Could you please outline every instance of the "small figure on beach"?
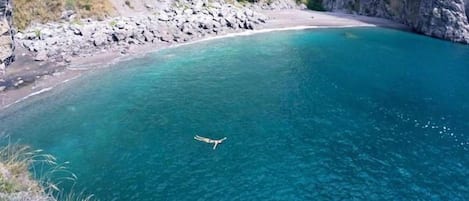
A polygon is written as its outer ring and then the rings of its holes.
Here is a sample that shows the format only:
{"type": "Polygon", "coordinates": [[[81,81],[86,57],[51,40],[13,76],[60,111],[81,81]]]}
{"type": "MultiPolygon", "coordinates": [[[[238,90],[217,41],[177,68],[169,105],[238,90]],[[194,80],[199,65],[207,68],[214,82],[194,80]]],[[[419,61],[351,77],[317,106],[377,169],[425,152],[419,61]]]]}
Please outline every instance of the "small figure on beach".
{"type": "Polygon", "coordinates": [[[207,143],[212,144],[214,144],[213,149],[214,150],[216,149],[217,145],[222,143],[222,142],[228,138],[224,137],[224,138],[218,140],[208,139],[210,138],[202,137],[197,135],[193,138],[196,140],[207,143]]]}

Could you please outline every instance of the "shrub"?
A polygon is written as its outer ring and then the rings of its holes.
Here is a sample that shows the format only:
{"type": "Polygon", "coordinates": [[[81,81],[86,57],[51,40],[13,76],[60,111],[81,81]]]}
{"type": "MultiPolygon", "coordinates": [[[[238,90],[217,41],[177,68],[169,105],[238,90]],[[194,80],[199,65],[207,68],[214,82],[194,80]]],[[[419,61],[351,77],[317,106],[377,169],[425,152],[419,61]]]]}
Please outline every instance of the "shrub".
{"type": "Polygon", "coordinates": [[[322,3],[322,0],[303,0],[307,2],[304,2],[308,9],[319,11],[325,11],[325,9],[322,3]]]}

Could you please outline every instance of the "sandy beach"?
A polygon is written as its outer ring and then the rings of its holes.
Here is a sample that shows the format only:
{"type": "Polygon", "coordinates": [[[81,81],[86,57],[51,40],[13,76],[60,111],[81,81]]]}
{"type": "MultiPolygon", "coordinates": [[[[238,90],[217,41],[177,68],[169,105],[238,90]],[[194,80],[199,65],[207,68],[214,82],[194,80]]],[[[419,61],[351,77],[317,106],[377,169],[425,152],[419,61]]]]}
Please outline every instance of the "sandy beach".
{"type": "Polygon", "coordinates": [[[83,73],[87,73],[95,69],[107,67],[123,60],[127,60],[140,57],[148,53],[172,47],[191,44],[199,42],[221,38],[255,34],[268,32],[319,28],[362,27],[381,27],[411,31],[408,27],[404,25],[384,19],[339,13],[323,12],[300,10],[274,10],[261,12],[270,19],[263,25],[255,30],[229,33],[218,35],[210,35],[193,41],[181,43],[168,43],[150,44],[132,47],[127,54],[124,55],[119,52],[106,51],[86,58],[80,57],[73,58],[71,62],[68,66],[59,66],[53,63],[42,63],[34,61],[30,55],[20,48],[17,53],[17,60],[8,70],[10,74],[33,76],[46,75],[20,88],[7,90],[0,93],[0,110],[5,109],[30,97],[45,93],[52,90],[56,87],[80,77],[83,73]]]}

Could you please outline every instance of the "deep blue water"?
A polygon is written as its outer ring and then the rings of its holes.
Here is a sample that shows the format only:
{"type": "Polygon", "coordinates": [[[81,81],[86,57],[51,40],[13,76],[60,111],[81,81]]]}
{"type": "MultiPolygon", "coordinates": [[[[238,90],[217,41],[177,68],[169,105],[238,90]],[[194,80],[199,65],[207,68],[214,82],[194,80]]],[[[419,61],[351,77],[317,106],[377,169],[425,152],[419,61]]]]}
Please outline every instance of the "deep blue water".
{"type": "Polygon", "coordinates": [[[57,89],[51,94],[33,98],[4,112],[0,124],[0,129],[21,142],[55,155],[61,161],[70,161],[69,168],[78,176],[77,189],[85,188],[102,200],[283,200],[469,200],[469,47],[403,32],[378,28],[353,28],[349,29],[327,29],[271,33],[206,42],[165,50],[93,73],[57,89]],[[192,140],[195,134],[215,138],[228,137],[226,141],[215,150],[209,145],[192,140]]]}

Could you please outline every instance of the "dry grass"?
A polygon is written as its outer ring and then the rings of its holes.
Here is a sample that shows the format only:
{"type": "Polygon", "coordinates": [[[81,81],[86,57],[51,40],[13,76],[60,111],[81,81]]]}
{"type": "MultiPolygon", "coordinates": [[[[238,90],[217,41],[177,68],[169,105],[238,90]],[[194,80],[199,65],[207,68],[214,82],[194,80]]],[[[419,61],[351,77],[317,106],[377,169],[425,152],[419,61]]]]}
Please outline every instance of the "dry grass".
{"type": "Polygon", "coordinates": [[[77,194],[72,191],[71,193],[65,193],[59,186],[66,182],[75,183],[77,177],[66,168],[67,162],[58,164],[56,159],[51,155],[42,153],[42,150],[32,150],[30,147],[9,142],[9,143],[0,148],[0,195],[0,200],[9,196],[18,196],[17,193],[26,192],[29,197],[22,198],[26,200],[51,200],[70,201],[91,201],[96,200],[92,195],[88,195],[83,192],[77,194]]]}
{"type": "Polygon", "coordinates": [[[67,6],[71,6],[71,9],[77,11],[80,17],[86,18],[89,17],[100,19],[110,16],[114,14],[115,10],[111,2],[107,0],[66,0],[67,2],[67,6]]]}
{"type": "Polygon", "coordinates": [[[20,30],[24,29],[33,22],[46,23],[46,22],[59,20],[63,11],[66,10],[74,10],[80,18],[92,18],[101,19],[114,14],[114,6],[107,0],[15,0],[13,4],[14,15],[13,17],[14,25],[20,30]]]}
{"type": "Polygon", "coordinates": [[[21,30],[27,27],[31,22],[35,21],[43,23],[46,22],[59,19],[61,14],[64,7],[64,3],[63,0],[15,0],[13,4],[13,20],[15,27],[21,30]]]}

